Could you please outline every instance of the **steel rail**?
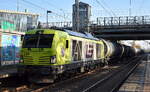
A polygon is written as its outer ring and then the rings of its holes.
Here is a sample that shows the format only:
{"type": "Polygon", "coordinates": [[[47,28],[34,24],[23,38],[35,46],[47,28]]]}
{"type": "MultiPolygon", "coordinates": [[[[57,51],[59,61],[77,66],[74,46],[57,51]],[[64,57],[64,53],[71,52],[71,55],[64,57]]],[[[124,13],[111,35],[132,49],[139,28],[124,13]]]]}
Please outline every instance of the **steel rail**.
{"type": "MultiPolygon", "coordinates": [[[[106,77],[102,79],[101,79],[89,87],[82,91],[83,92],[93,92],[95,89],[99,87],[99,85],[105,85],[103,84],[106,80],[107,81],[117,75],[123,72],[124,69],[128,69],[130,65],[134,64],[136,62],[131,62],[126,65],[127,66],[122,67],[120,67],[122,68],[110,74],[106,77]]],[[[126,75],[126,77],[134,70],[139,63],[138,61],[135,66],[131,69],[130,70],[126,75]]],[[[113,92],[114,89],[117,89],[115,88],[119,86],[115,86],[112,90],[111,92],[113,92]]],[[[132,58],[128,61],[132,61],[133,58],[133,61],[135,57],[132,58]]],[[[138,57],[138,59],[139,59],[139,58],[138,57]]]]}

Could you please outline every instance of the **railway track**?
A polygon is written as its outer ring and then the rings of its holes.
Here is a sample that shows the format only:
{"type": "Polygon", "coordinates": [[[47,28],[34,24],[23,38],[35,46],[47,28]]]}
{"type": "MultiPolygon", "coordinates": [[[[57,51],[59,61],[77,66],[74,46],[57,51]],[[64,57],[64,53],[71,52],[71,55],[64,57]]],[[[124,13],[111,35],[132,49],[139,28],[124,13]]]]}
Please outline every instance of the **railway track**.
{"type": "Polygon", "coordinates": [[[123,82],[132,72],[140,63],[141,62],[136,62],[140,60],[140,58],[138,58],[133,61],[129,63],[125,66],[120,68],[120,69],[115,72],[112,73],[103,79],[102,79],[98,81],[97,82],[86,89],[81,92],[99,92],[101,90],[103,92],[117,92],[117,90],[118,90],[120,86],[123,82]]]}
{"type": "MultiPolygon", "coordinates": [[[[124,73],[128,70],[129,66],[133,68],[131,69],[130,67],[130,72],[128,72],[128,75],[125,75],[126,78],[131,72],[138,64],[138,62],[137,64],[135,59],[134,62],[128,63],[130,64],[122,65],[124,64],[109,66],[110,67],[98,68],[94,70],[93,71],[78,75],[74,77],[67,79],[63,80],[62,78],[62,81],[47,85],[39,85],[31,84],[25,81],[23,82],[25,83],[20,83],[20,85],[15,87],[2,87],[0,90],[2,92],[92,92],[99,92],[99,90],[109,88],[107,88],[108,86],[107,85],[111,83],[111,79],[115,80],[121,78],[114,77],[116,78],[112,79],[114,78],[112,77],[116,75],[121,76],[121,73],[118,75],[120,71],[121,72],[124,73]],[[127,70],[123,72],[123,71],[126,67],[127,70]],[[103,84],[105,83],[106,85],[103,84]],[[136,65],[134,64],[136,63],[136,65]]],[[[117,84],[116,86],[115,84],[111,91],[104,90],[101,92],[113,92],[114,89],[115,91],[120,84],[117,84]]]]}
{"type": "Polygon", "coordinates": [[[32,84],[28,82],[25,78],[16,76],[12,77],[2,78],[0,80],[0,92],[40,92],[47,89],[47,88],[52,87],[56,85],[60,85],[61,83],[61,85],[65,82],[70,81],[74,79],[76,79],[87,75],[97,70],[99,69],[97,69],[83,74],[77,74],[77,75],[73,77],[68,79],[64,79],[64,78],[60,80],[60,81],[56,83],[50,84],[48,86],[44,86],[48,84],[41,85],[37,84],[32,84]]]}
{"type": "Polygon", "coordinates": [[[16,80],[17,80],[17,78],[11,79],[13,78],[6,78],[0,81],[3,81],[0,85],[3,85],[3,86],[0,87],[0,92],[40,92],[44,91],[44,92],[51,87],[55,87],[55,85],[63,85],[63,83],[67,82],[83,77],[88,75],[100,69],[101,68],[97,68],[97,69],[91,71],[83,74],[77,74],[77,75],[73,77],[68,79],[64,79],[63,81],[63,79],[58,82],[51,84],[47,85],[47,84],[42,85],[41,83],[41,85],[37,84],[31,84],[26,80],[18,78],[18,80],[23,80],[22,82],[18,81],[13,81],[16,80]],[[5,83],[3,84],[3,82],[7,82],[9,83],[5,83]]]}
{"type": "Polygon", "coordinates": [[[9,83],[3,83],[5,84],[1,83],[5,86],[1,86],[0,91],[1,92],[45,92],[51,88],[56,87],[56,85],[64,85],[62,84],[67,83],[74,80],[80,80],[78,79],[83,78],[97,72],[98,71],[102,71],[100,72],[105,71],[107,71],[111,69],[111,67],[114,67],[113,66],[102,68],[98,68],[94,70],[83,74],[79,74],[71,78],[63,80],[62,78],[62,81],[52,84],[48,85],[49,86],[41,85],[31,84],[26,81],[27,80],[17,78],[15,76],[15,79],[7,78],[9,79],[4,79],[3,82],[7,82],[6,81],[9,83]],[[24,80],[21,82],[19,80],[24,80]],[[18,79],[18,81],[17,82],[16,80],[18,79]],[[8,85],[9,84],[11,85],[8,85]]]}
{"type": "Polygon", "coordinates": [[[107,68],[101,71],[97,71],[93,73],[86,76],[75,79],[65,82],[64,82],[61,84],[56,85],[52,86],[47,86],[46,88],[42,88],[42,90],[36,90],[32,92],[42,92],[40,91],[45,92],[101,92],[99,91],[104,92],[116,92],[120,85],[121,85],[122,81],[126,79],[129,75],[136,67],[141,62],[139,62],[141,58],[136,58],[138,59],[132,58],[133,59],[129,61],[133,61],[132,62],[125,65],[116,66],[107,68]],[[114,68],[115,67],[117,68],[114,68]]]}

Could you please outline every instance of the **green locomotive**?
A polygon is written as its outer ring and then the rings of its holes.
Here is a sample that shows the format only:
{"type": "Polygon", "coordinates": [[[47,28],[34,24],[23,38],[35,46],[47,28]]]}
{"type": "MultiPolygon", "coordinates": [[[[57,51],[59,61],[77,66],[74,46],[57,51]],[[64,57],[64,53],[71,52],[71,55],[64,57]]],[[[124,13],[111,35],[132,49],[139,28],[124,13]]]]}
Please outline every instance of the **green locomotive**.
{"type": "Polygon", "coordinates": [[[103,40],[99,40],[99,39],[93,37],[91,34],[87,33],[80,33],[67,30],[61,31],[62,30],[44,29],[37,29],[26,32],[26,33],[23,40],[21,52],[21,65],[23,66],[20,66],[19,71],[26,74],[27,73],[32,76],[32,80],[40,81],[41,82],[45,80],[48,81],[49,83],[48,79],[54,80],[58,75],[60,75],[65,72],[69,71],[78,71],[82,72],[85,70],[87,70],[97,66],[100,66],[105,61],[104,46],[103,40]],[[43,78],[44,80],[40,80],[42,76],[47,76],[43,78]]]}

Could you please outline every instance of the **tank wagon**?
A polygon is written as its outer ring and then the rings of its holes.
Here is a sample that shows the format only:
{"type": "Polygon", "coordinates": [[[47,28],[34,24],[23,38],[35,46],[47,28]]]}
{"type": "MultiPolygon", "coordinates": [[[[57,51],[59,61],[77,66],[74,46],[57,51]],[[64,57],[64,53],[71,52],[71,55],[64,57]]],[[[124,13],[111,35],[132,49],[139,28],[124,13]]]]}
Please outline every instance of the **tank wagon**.
{"type": "Polygon", "coordinates": [[[20,63],[21,61],[21,65],[19,68],[19,72],[25,74],[29,75],[31,79],[40,82],[52,82],[60,75],[67,72],[84,72],[84,70],[89,70],[102,65],[107,64],[108,60],[114,59],[118,57],[120,58],[124,57],[135,56],[135,51],[130,49],[132,49],[132,47],[127,46],[114,42],[107,41],[103,39],[98,39],[94,37],[89,33],[80,33],[67,30],[63,30],[63,31],[59,30],[47,29],[36,29],[26,32],[26,33],[23,40],[21,52],[21,58],[20,63]]]}

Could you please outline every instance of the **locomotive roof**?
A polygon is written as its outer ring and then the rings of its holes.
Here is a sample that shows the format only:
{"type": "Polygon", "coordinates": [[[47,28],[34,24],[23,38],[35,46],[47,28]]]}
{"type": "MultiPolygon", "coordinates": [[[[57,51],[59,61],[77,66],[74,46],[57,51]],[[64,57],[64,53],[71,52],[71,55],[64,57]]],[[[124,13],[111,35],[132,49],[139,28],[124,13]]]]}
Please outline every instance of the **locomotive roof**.
{"type": "MultiPolygon", "coordinates": [[[[85,38],[93,40],[99,40],[99,39],[94,37],[91,33],[86,32],[82,33],[69,30],[65,29],[62,30],[58,29],[54,29],[54,31],[60,31],[67,32],[69,35],[74,36],[85,38]]],[[[29,32],[33,33],[31,32],[34,31],[34,30],[33,30],[31,30],[26,33],[31,33],[29,32]]],[[[35,31],[35,33],[38,29],[39,30],[38,28],[36,31],[35,29],[35,31]]],[[[43,29],[39,29],[41,30],[43,29]]],[[[45,30],[44,28],[43,30],[45,30]]],[[[49,29],[48,28],[48,30],[49,30],[49,29]]],[[[52,30],[52,29],[51,28],[51,30],[52,30]]]]}
{"type": "Polygon", "coordinates": [[[99,40],[99,39],[94,37],[91,33],[86,33],[88,32],[81,33],[68,30],[65,30],[65,32],[66,32],[70,35],[84,38],[95,40],[99,40]]]}

